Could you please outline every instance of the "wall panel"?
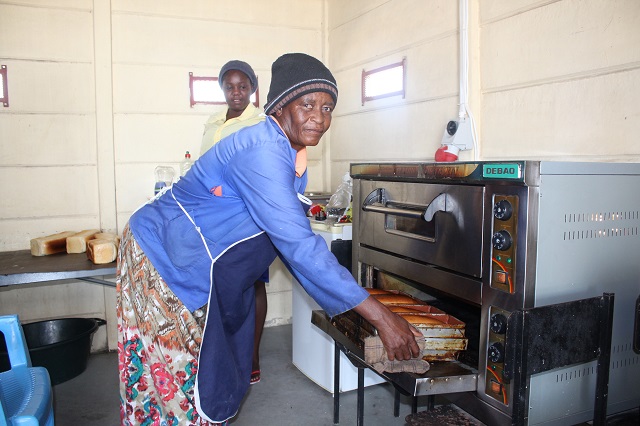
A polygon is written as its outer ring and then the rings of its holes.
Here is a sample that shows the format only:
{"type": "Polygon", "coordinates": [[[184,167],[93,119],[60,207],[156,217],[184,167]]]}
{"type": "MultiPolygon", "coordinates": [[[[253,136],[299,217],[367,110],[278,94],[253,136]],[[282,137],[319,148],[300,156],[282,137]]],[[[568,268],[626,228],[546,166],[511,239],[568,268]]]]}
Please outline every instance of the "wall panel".
{"type": "Polygon", "coordinates": [[[329,23],[332,30],[342,25],[348,24],[349,21],[355,20],[364,15],[377,8],[382,7],[387,4],[392,2],[392,0],[352,0],[348,1],[336,1],[328,2],[327,14],[329,23]]]}
{"type": "MultiPolygon", "coordinates": [[[[78,231],[86,229],[94,229],[99,218],[97,214],[89,214],[81,216],[39,216],[44,210],[40,203],[36,202],[34,206],[29,213],[29,216],[21,217],[6,217],[0,218],[0,234],[2,237],[3,251],[23,250],[28,249],[31,239],[66,231],[78,231]]],[[[20,289],[13,289],[9,291],[23,291],[20,289]]]]}
{"type": "MultiPolygon", "coordinates": [[[[328,36],[330,48],[330,64],[336,71],[355,64],[366,63],[379,56],[391,53],[416,44],[422,44],[427,40],[448,35],[457,30],[457,7],[449,7],[453,2],[442,0],[433,1],[426,3],[421,0],[388,1],[379,7],[373,9],[365,8],[366,12],[340,26],[333,28],[333,23],[329,23],[330,30],[328,36]]],[[[335,6],[337,0],[329,0],[329,11],[335,6]]]]}
{"type": "Polygon", "coordinates": [[[442,137],[443,129],[442,124],[451,117],[444,111],[455,106],[455,100],[444,99],[439,101],[402,105],[334,119],[332,131],[331,161],[364,161],[415,160],[428,158],[434,154],[434,142],[442,137]]]}
{"type": "Polygon", "coordinates": [[[482,67],[483,90],[491,91],[504,87],[535,84],[542,84],[564,78],[580,77],[600,72],[638,66],[640,62],[640,50],[628,47],[640,45],[640,4],[636,1],[600,1],[566,0],[535,9],[503,20],[484,25],[482,35],[482,67]]]}
{"type": "Polygon", "coordinates": [[[94,190],[96,182],[96,166],[92,166],[32,167],[8,167],[0,168],[0,182],[20,182],[20,185],[6,185],[3,190],[3,196],[12,202],[3,202],[0,206],[0,218],[35,217],[96,215],[98,213],[97,194],[94,190]]]}
{"type": "Polygon", "coordinates": [[[117,114],[114,119],[114,131],[116,142],[115,155],[117,164],[128,164],[143,163],[158,164],[169,159],[177,165],[182,159],[187,149],[191,152],[194,159],[198,157],[204,125],[208,115],[197,114],[162,114],[130,113],[130,114],[117,114]]]}
{"type": "Polygon", "coordinates": [[[18,112],[72,114],[93,112],[95,108],[92,64],[86,63],[77,63],[42,61],[25,61],[12,60],[3,62],[8,68],[10,110],[2,111],[9,114],[18,112]]]}
{"type": "Polygon", "coordinates": [[[534,9],[563,0],[512,0],[508,1],[500,0],[482,0],[479,16],[480,22],[495,21],[503,19],[508,19],[518,14],[527,12],[534,9]]]}
{"type": "MultiPolygon", "coordinates": [[[[227,2],[204,0],[182,0],[178,2],[174,0],[112,0],[112,7],[115,13],[131,13],[185,18],[195,20],[214,21],[208,25],[215,26],[219,22],[230,22],[236,24],[248,23],[265,27],[316,28],[322,15],[322,4],[324,0],[271,0],[267,2],[254,0],[236,0],[232,2],[227,2]]],[[[235,35],[236,30],[229,34],[235,35]]]]}
{"type": "MultiPolygon", "coordinates": [[[[67,9],[65,3],[56,8],[42,7],[32,7],[14,4],[0,4],[0,58],[41,59],[64,61],[72,61],[91,62],[93,55],[92,18],[90,8],[84,9],[67,9]]],[[[84,7],[90,6],[92,2],[74,2],[79,7],[84,7]]],[[[44,3],[59,3],[52,0],[44,3]]]]}
{"type": "Polygon", "coordinates": [[[457,36],[453,35],[435,40],[380,58],[376,58],[358,67],[352,67],[336,72],[335,76],[338,81],[340,94],[337,107],[334,115],[341,116],[351,114],[364,113],[371,110],[381,109],[404,104],[429,102],[445,98],[458,96],[458,57],[452,57],[451,52],[457,48],[457,36]],[[406,57],[406,95],[404,99],[398,96],[366,102],[363,107],[361,100],[361,81],[363,69],[367,71],[401,61],[406,57]]]}
{"type": "Polygon", "coordinates": [[[483,110],[483,134],[485,141],[483,158],[544,158],[551,159],[558,157],[565,159],[612,159],[623,155],[640,157],[640,145],[636,136],[640,131],[640,105],[637,101],[637,93],[632,89],[640,79],[640,69],[591,78],[488,94],[484,97],[483,110]]]}
{"type": "Polygon", "coordinates": [[[443,1],[405,1],[351,2],[347,5],[342,2],[328,0],[329,27],[330,65],[335,72],[340,88],[340,98],[332,126],[330,144],[330,190],[336,188],[351,161],[426,160],[432,158],[440,142],[446,121],[457,115],[458,91],[458,15],[457,2],[443,1]],[[399,61],[406,57],[406,98],[396,97],[377,100],[361,105],[361,74],[363,69],[369,70],[399,61]]]}
{"type": "Polygon", "coordinates": [[[19,113],[15,114],[0,114],[0,140],[12,141],[12,144],[0,144],[0,166],[35,166],[89,164],[95,164],[96,152],[95,146],[92,142],[95,137],[95,127],[93,115],[85,114],[38,114],[19,113]]]}

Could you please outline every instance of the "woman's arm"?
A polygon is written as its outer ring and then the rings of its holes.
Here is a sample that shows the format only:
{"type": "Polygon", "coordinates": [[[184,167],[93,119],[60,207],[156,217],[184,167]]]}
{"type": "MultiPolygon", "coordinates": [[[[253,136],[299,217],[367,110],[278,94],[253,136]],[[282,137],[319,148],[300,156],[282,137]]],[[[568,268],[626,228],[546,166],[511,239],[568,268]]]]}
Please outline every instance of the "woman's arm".
{"type": "Polygon", "coordinates": [[[375,298],[370,296],[352,310],[356,312],[372,324],[377,330],[387,353],[389,360],[408,360],[419,356],[420,350],[416,342],[416,337],[423,337],[422,333],[412,326],[405,320],[392,312],[375,298]]]}

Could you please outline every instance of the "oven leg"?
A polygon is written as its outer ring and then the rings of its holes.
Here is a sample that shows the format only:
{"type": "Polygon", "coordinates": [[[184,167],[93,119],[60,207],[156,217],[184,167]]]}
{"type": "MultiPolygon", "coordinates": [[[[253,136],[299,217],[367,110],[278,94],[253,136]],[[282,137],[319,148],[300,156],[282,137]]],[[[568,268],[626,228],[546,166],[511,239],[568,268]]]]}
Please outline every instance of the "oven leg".
{"type": "Polygon", "coordinates": [[[427,400],[427,411],[431,411],[434,409],[435,401],[435,395],[428,395],[427,400]]]}
{"type": "Polygon", "coordinates": [[[397,388],[396,390],[395,388],[394,397],[394,417],[399,417],[400,397],[400,393],[397,388]]]}
{"type": "Polygon", "coordinates": [[[364,375],[365,371],[364,368],[358,368],[358,377],[357,400],[357,426],[363,426],[364,399],[364,375]]]}
{"type": "Polygon", "coordinates": [[[412,396],[412,400],[411,411],[412,414],[416,414],[417,412],[418,400],[417,396],[412,396]]]}
{"type": "Polygon", "coordinates": [[[339,412],[340,402],[339,404],[340,395],[339,391],[340,387],[340,350],[337,344],[334,341],[334,408],[334,421],[333,419],[335,425],[339,424],[339,412]]]}

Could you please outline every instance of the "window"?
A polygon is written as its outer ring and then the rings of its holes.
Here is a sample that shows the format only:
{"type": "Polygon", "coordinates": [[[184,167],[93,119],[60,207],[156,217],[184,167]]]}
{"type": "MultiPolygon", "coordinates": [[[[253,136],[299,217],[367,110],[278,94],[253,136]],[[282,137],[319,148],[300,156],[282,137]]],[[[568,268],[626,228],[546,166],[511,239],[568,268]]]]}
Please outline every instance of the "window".
{"type": "MultiPolygon", "coordinates": [[[[192,107],[197,104],[212,105],[225,105],[226,101],[223,92],[218,83],[218,77],[201,77],[195,76],[190,71],[189,75],[190,101],[191,108],[192,107]]],[[[259,105],[259,88],[251,95],[250,100],[257,108],[259,105]]]]}
{"type": "Polygon", "coordinates": [[[401,95],[404,99],[405,95],[405,66],[406,58],[403,58],[401,62],[396,63],[368,71],[362,70],[362,106],[367,101],[401,95]]]}
{"type": "Polygon", "coordinates": [[[8,107],[9,105],[8,91],[7,82],[7,66],[3,64],[0,68],[0,101],[4,107],[8,107]]]}

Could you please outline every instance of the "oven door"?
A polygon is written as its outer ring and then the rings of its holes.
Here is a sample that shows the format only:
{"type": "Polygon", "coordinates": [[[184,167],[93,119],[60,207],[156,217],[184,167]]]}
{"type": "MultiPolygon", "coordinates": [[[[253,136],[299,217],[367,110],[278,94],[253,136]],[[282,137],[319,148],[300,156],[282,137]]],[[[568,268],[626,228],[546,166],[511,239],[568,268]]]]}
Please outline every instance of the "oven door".
{"type": "Polygon", "coordinates": [[[358,232],[361,245],[425,263],[460,274],[481,278],[482,273],[483,220],[484,186],[478,186],[356,180],[359,186],[360,206],[358,232]]]}

